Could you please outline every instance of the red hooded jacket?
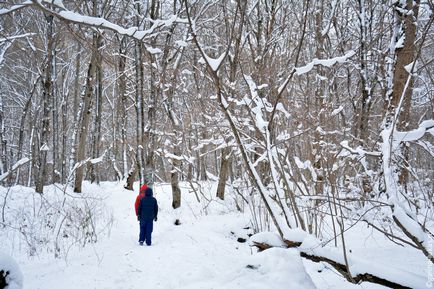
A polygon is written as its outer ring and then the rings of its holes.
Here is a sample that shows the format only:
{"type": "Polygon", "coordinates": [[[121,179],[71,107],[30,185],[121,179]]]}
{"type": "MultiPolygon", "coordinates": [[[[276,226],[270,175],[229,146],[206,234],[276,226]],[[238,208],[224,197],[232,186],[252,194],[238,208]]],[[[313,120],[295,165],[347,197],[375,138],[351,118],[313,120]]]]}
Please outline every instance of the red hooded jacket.
{"type": "Polygon", "coordinates": [[[145,190],[149,187],[145,184],[140,187],[140,191],[137,197],[136,196],[135,207],[135,211],[137,217],[138,215],[138,207],[140,203],[140,201],[144,196],[145,198],[145,190]]]}

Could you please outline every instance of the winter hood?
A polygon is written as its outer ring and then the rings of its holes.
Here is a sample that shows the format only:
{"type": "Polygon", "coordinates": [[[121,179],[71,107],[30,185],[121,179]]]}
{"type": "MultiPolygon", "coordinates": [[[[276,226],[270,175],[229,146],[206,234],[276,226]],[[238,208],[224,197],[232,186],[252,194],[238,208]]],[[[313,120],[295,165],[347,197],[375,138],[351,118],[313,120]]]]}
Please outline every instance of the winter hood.
{"type": "Polygon", "coordinates": [[[146,189],[148,189],[148,186],[145,184],[143,184],[140,188],[140,193],[145,193],[146,189]]]}
{"type": "Polygon", "coordinates": [[[152,189],[148,187],[145,191],[145,195],[146,197],[150,197],[153,196],[153,190],[152,189]]]}

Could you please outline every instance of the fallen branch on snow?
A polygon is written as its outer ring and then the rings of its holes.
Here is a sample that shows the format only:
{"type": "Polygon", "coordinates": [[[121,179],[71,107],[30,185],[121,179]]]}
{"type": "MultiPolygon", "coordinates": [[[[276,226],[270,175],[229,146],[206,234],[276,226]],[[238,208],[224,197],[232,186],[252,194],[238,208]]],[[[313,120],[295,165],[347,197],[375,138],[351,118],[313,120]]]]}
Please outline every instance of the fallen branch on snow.
{"type": "Polygon", "coordinates": [[[319,240],[305,232],[303,237],[299,231],[294,234],[294,240],[281,240],[277,242],[278,235],[271,233],[262,233],[254,235],[249,241],[250,246],[257,247],[259,251],[263,251],[273,247],[295,248],[300,252],[300,256],[314,262],[324,262],[329,264],[346,278],[349,282],[357,284],[364,282],[370,282],[393,288],[419,288],[425,286],[425,281],[423,277],[401,269],[391,268],[384,269],[384,266],[376,264],[373,261],[358,257],[349,255],[349,259],[350,269],[346,267],[341,249],[333,247],[326,247],[321,244],[319,240]]]}

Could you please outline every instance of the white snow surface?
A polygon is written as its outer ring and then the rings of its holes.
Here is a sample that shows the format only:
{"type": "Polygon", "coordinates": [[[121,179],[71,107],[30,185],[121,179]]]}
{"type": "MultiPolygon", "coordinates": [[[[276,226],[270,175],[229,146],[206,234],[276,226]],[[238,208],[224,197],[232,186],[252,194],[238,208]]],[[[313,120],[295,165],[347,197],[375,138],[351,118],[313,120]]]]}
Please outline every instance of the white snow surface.
{"type": "Polygon", "coordinates": [[[23,276],[21,271],[18,265],[15,260],[11,257],[1,252],[0,253],[0,271],[7,272],[8,272],[8,274],[5,279],[6,279],[6,283],[9,284],[4,288],[7,289],[21,289],[23,284],[23,276]]]}
{"type": "MultiPolygon", "coordinates": [[[[349,283],[330,266],[301,259],[297,249],[274,248],[258,253],[246,243],[237,243],[237,235],[250,230],[251,217],[248,211],[241,213],[234,209],[233,198],[228,191],[226,201],[220,201],[214,197],[217,184],[211,181],[200,185],[209,202],[204,199],[199,203],[188,184],[181,183],[182,207],[174,211],[171,207],[171,184],[154,184],[154,193],[160,208],[158,219],[154,224],[153,243],[150,247],[138,245],[138,226],[133,207],[139,184],[135,183],[134,192],[123,189],[123,183],[102,183],[98,186],[84,182],[82,194],[103,196],[106,209],[113,213],[114,222],[109,235],[99,234],[97,243],[88,245],[84,248],[71,247],[67,258],[54,259],[53,254],[39,250],[36,256],[27,256],[24,242],[10,238],[11,234],[3,234],[0,226],[0,245],[3,252],[12,256],[20,266],[24,276],[24,289],[74,289],[78,288],[119,289],[151,288],[156,289],[246,289],[336,288],[351,289],[357,288],[370,289],[386,287],[366,282],[359,285],[349,283]],[[181,225],[173,225],[174,219],[180,219],[181,225]]],[[[423,288],[429,274],[425,256],[413,249],[400,247],[392,244],[360,224],[349,231],[346,238],[352,252],[350,256],[352,273],[365,272],[373,269],[382,275],[398,279],[403,270],[409,271],[400,280],[414,288],[423,288]]],[[[298,228],[285,233],[292,239],[304,242],[301,250],[314,250],[333,259],[338,258],[340,249],[322,247],[317,241],[298,228]]],[[[21,187],[4,188],[0,186],[0,201],[4,199],[5,193],[9,190],[7,206],[21,204],[20,198],[28,197],[33,189],[21,187]]],[[[276,232],[264,232],[252,237],[278,245],[282,242],[276,232]]],[[[44,193],[45,198],[51,196],[56,186],[45,187],[49,194],[44,193]]],[[[59,194],[64,193],[58,188],[59,194]]]]}
{"type": "MultiPolygon", "coordinates": [[[[213,201],[208,204],[197,203],[194,193],[188,193],[188,187],[182,187],[183,196],[182,207],[174,211],[171,207],[171,193],[170,184],[158,184],[154,186],[154,194],[158,201],[160,208],[158,219],[154,224],[153,243],[150,247],[137,245],[139,229],[134,210],[134,202],[139,188],[136,183],[134,192],[125,190],[122,183],[102,183],[98,192],[96,186],[84,183],[83,191],[93,189],[97,195],[107,195],[107,209],[113,211],[114,223],[109,236],[100,235],[98,243],[81,249],[71,248],[67,259],[53,259],[52,255],[41,255],[31,258],[19,253],[17,248],[10,244],[9,249],[20,264],[25,277],[24,288],[35,289],[75,289],[79,288],[118,289],[134,288],[171,289],[206,289],[229,288],[233,289],[270,288],[279,289],[316,288],[303,266],[300,257],[289,249],[271,250],[260,253],[253,253],[247,243],[239,243],[231,233],[231,229],[244,227],[249,224],[249,215],[233,212],[228,203],[213,201]],[[180,217],[181,225],[175,226],[172,221],[180,217]],[[252,265],[253,269],[246,266],[252,265]]],[[[215,185],[208,193],[214,195],[215,185]]],[[[0,192],[7,190],[0,186],[0,192]]],[[[4,245],[9,240],[2,240],[4,245]]]]}
{"type": "Polygon", "coordinates": [[[285,247],[285,245],[281,238],[278,234],[271,232],[260,232],[250,237],[249,242],[249,246],[253,246],[255,242],[258,243],[262,243],[267,244],[274,247],[285,247]]]}

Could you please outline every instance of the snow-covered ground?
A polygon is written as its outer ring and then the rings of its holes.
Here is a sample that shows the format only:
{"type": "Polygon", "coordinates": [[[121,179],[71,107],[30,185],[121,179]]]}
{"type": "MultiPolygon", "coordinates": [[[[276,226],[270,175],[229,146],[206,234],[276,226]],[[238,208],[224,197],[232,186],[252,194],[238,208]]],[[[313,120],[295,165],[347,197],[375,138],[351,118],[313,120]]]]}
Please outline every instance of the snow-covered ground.
{"type": "MultiPolygon", "coordinates": [[[[67,257],[54,259],[52,253],[39,253],[30,258],[16,239],[9,239],[10,234],[0,235],[0,251],[13,256],[19,265],[24,276],[24,288],[33,289],[63,289],[92,288],[129,289],[140,288],[163,289],[238,289],[345,288],[385,288],[378,285],[366,283],[355,285],[348,282],[328,266],[301,259],[295,249],[274,248],[258,253],[246,243],[239,243],[231,232],[241,232],[250,222],[250,215],[236,212],[230,202],[215,201],[198,203],[194,194],[189,192],[187,187],[183,188],[182,209],[174,211],[171,207],[171,194],[170,185],[160,183],[154,187],[154,194],[158,201],[160,209],[158,220],[154,225],[153,243],[150,247],[138,245],[138,226],[133,207],[138,188],[136,183],[134,192],[126,190],[122,187],[122,183],[103,183],[99,186],[85,183],[84,190],[88,195],[104,196],[103,217],[113,216],[113,224],[109,235],[99,234],[97,242],[80,249],[76,246],[71,247],[67,257]],[[173,224],[178,217],[182,224],[177,227],[173,224]]],[[[371,260],[377,264],[384,264],[384,268],[392,267],[403,268],[423,278],[428,275],[428,264],[422,255],[413,250],[393,246],[374,234],[366,237],[367,229],[361,226],[353,229],[349,235],[349,242],[353,253],[371,260]]],[[[5,196],[6,188],[0,187],[1,197],[5,196]]],[[[16,191],[7,198],[18,198],[16,191]]],[[[209,185],[210,197],[214,193],[209,185]]],[[[55,190],[51,185],[47,190],[55,190]]]]}

